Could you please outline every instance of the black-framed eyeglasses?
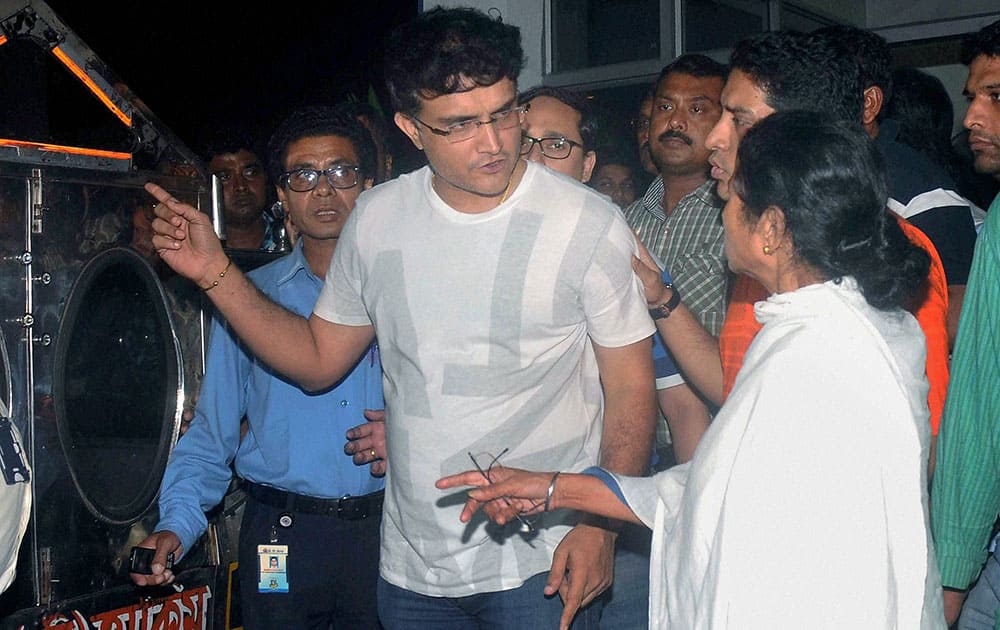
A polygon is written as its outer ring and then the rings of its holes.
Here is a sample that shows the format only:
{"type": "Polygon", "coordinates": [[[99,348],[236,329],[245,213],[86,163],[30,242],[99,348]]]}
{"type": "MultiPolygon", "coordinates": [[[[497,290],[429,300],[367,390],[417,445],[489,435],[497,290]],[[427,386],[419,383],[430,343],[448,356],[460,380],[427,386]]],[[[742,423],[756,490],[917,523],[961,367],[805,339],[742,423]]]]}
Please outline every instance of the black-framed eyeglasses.
{"type": "Polygon", "coordinates": [[[504,130],[518,126],[523,122],[525,113],[530,109],[529,105],[514,107],[491,114],[488,121],[471,120],[458,122],[450,125],[444,129],[434,127],[414,116],[410,117],[436,135],[445,137],[448,142],[455,143],[470,139],[475,136],[480,128],[485,125],[493,125],[498,130],[504,130]]]}
{"type": "Polygon", "coordinates": [[[329,185],[334,188],[341,189],[348,189],[357,185],[361,177],[361,168],[357,166],[339,164],[324,170],[305,168],[294,169],[281,175],[279,182],[282,186],[286,187],[295,192],[307,192],[313,190],[318,184],[320,175],[325,176],[329,185]]]}
{"type": "MultiPolygon", "coordinates": [[[[488,453],[479,453],[481,459],[489,459],[489,465],[484,469],[477,460],[473,453],[469,452],[468,456],[479,473],[490,483],[494,483],[490,475],[494,467],[499,465],[499,459],[510,450],[506,447],[498,455],[494,456],[488,453]]],[[[521,525],[520,529],[521,533],[532,534],[536,532],[533,521],[527,517],[520,514],[514,514],[521,525]]],[[[507,497],[500,497],[509,507],[510,503],[507,497]]]]}
{"type": "MultiPolygon", "coordinates": [[[[243,167],[239,172],[243,179],[248,180],[252,180],[262,178],[264,173],[263,167],[258,163],[253,163],[243,167]]],[[[218,178],[218,180],[224,184],[231,182],[234,176],[234,172],[227,170],[222,170],[211,173],[218,178]]]]}
{"type": "Polygon", "coordinates": [[[554,137],[535,138],[522,133],[520,154],[525,155],[529,154],[534,146],[538,145],[543,155],[552,159],[565,159],[571,154],[573,147],[584,147],[581,143],[569,139],[561,136],[554,137]]]}

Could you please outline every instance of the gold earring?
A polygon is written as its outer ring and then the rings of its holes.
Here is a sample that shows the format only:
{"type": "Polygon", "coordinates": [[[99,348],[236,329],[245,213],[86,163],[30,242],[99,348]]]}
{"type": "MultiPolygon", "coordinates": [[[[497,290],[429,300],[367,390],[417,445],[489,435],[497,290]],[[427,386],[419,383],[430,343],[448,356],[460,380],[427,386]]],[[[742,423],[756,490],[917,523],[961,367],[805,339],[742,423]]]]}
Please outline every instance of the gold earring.
{"type": "Polygon", "coordinates": [[[771,255],[772,251],[770,247],[770,246],[765,245],[764,247],[763,245],[763,253],[766,255],[771,255]]]}

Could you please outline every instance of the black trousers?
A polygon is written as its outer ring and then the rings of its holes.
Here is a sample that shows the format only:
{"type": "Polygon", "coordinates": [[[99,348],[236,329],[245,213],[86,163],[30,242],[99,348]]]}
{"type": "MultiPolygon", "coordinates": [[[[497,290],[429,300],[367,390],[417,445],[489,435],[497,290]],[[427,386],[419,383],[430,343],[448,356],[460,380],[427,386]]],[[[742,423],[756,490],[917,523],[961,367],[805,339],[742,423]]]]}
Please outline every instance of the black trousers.
{"type": "Polygon", "coordinates": [[[352,629],[378,629],[376,590],[378,576],[381,512],[360,520],[344,520],[336,517],[293,512],[293,525],[288,528],[277,527],[277,544],[288,546],[287,568],[289,593],[262,593],[258,591],[259,570],[257,545],[270,544],[272,530],[283,510],[263,503],[248,495],[240,532],[238,557],[241,606],[245,630],[352,629]]]}

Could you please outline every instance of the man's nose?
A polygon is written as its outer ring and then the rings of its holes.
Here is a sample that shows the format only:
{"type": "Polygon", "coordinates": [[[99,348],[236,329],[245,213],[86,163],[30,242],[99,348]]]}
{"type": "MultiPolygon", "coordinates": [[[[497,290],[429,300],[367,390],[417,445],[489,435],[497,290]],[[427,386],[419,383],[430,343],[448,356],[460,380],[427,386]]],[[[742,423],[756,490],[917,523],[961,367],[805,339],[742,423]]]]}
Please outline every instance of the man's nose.
{"type": "Polygon", "coordinates": [[[499,152],[503,146],[498,131],[494,122],[490,122],[480,126],[479,132],[476,137],[481,151],[486,152],[491,154],[495,154],[499,152]]]}

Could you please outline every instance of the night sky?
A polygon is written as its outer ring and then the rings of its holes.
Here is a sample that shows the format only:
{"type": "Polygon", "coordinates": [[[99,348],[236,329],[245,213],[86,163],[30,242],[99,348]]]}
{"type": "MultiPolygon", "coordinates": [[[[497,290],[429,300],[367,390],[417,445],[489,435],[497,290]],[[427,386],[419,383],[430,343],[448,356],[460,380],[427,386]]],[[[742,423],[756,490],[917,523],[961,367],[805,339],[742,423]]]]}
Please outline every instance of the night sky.
{"type": "Polygon", "coordinates": [[[331,103],[351,93],[363,99],[372,85],[386,111],[390,108],[381,77],[382,41],[389,29],[417,13],[418,0],[369,0],[259,3],[205,0],[197,1],[49,0],[48,4],[149,107],[170,128],[196,152],[205,133],[219,124],[242,124],[265,134],[285,115],[301,103],[331,103]]]}

